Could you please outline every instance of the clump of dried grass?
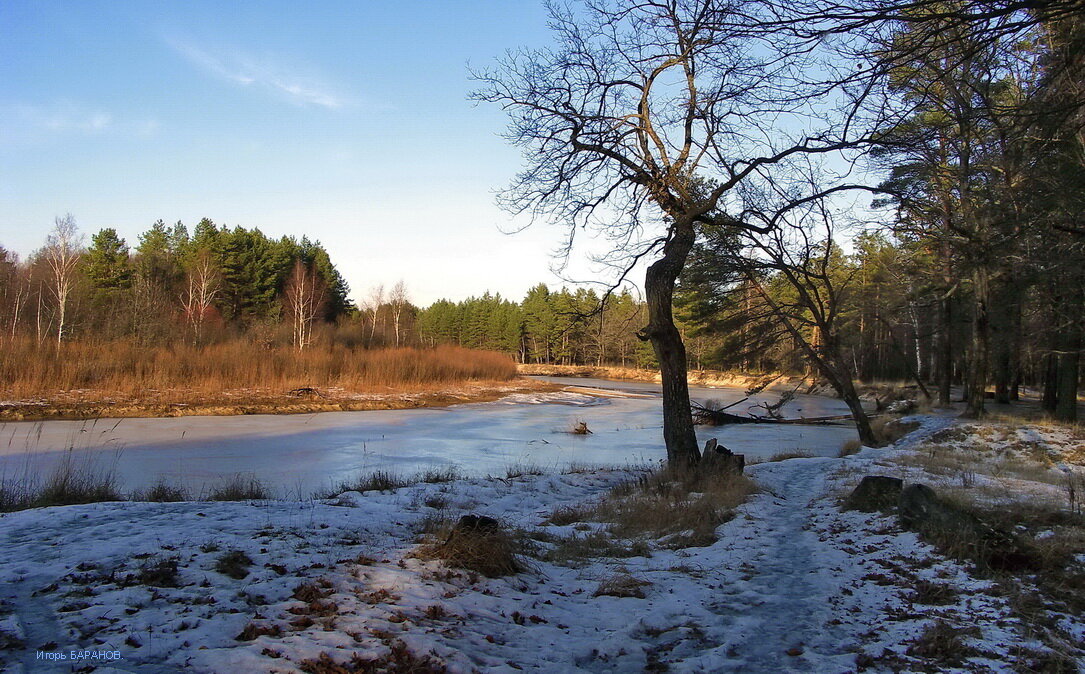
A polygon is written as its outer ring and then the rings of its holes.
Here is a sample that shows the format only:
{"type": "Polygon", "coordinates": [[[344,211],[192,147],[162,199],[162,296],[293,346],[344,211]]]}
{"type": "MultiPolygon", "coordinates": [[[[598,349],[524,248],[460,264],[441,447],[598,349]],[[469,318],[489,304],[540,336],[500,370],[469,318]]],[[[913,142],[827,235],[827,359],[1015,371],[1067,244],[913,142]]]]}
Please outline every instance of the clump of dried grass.
{"type": "Polygon", "coordinates": [[[629,538],[644,536],[655,538],[670,537],[670,546],[691,547],[711,545],[716,539],[715,530],[721,524],[732,518],[734,509],[756,491],[755,484],[744,475],[721,471],[669,467],[616,487],[599,503],[595,515],[598,520],[609,524],[608,530],[616,535],[629,538]]]}
{"type": "Polygon", "coordinates": [[[239,473],[224,479],[216,485],[212,487],[207,496],[207,500],[214,501],[231,501],[264,500],[272,498],[271,492],[256,476],[239,473]]]}
{"type": "Polygon", "coordinates": [[[17,476],[0,475],[0,513],[30,508],[125,500],[117,486],[116,459],[106,461],[92,453],[83,453],[70,448],[60,461],[45,474],[28,470],[17,476]]]}
{"type": "Polygon", "coordinates": [[[872,419],[870,423],[872,432],[879,442],[883,446],[892,444],[918,428],[920,424],[914,421],[904,422],[899,417],[891,416],[883,416],[872,419]]]}
{"type": "Polygon", "coordinates": [[[568,566],[583,560],[603,557],[617,559],[648,556],[652,553],[649,545],[643,540],[620,540],[600,530],[582,533],[573,533],[568,536],[560,537],[553,541],[555,545],[544,553],[543,559],[556,564],[568,566]]]}
{"type": "Polygon", "coordinates": [[[744,475],[713,468],[708,464],[697,467],[666,468],[645,474],[614,487],[598,502],[559,508],[550,515],[550,523],[560,526],[589,521],[602,523],[605,530],[582,535],[574,534],[559,541],[558,546],[547,554],[548,559],[557,561],[603,555],[614,557],[647,554],[650,550],[644,539],[658,539],[663,546],[674,549],[707,546],[717,541],[715,530],[733,516],[733,510],[757,490],[755,484],[744,475]]]}
{"type": "Polygon", "coordinates": [[[857,437],[844,442],[838,454],[838,458],[842,458],[848,456],[856,454],[862,449],[863,445],[861,441],[857,437]]]}
{"type": "Polygon", "coordinates": [[[603,579],[593,594],[594,597],[605,596],[610,596],[622,598],[645,598],[644,588],[652,584],[624,572],[620,572],[608,576],[603,579]]]}
{"type": "Polygon", "coordinates": [[[450,566],[477,572],[488,577],[498,577],[516,574],[528,569],[523,554],[526,543],[523,537],[517,536],[499,523],[492,526],[485,524],[464,524],[464,519],[454,525],[446,526],[434,532],[439,536],[445,534],[442,542],[421,545],[414,555],[420,558],[443,560],[450,566]]]}
{"type": "Polygon", "coordinates": [[[767,462],[777,462],[797,458],[810,458],[814,456],[814,454],[810,452],[801,450],[778,452],[767,459],[767,462]]]}
{"type": "Polygon", "coordinates": [[[978,654],[975,648],[968,645],[964,637],[980,637],[980,631],[977,627],[963,628],[953,626],[939,618],[927,628],[923,633],[907,650],[908,655],[927,659],[943,665],[954,665],[962,663],[965,659],[978,654]]]}
{"type": "Polygon", "coordinates": [[[216,571],[233,579],[240,580],[248,576],[249,568],[253,564],[253,560],[243,551],[234,549],[224,553],[217,558],[214,567],[216,571]]]}
{"type": "Polygon", "coordinates": [[[134,501],[163,502],[179,502],[191,500],[190,492],[182,485],[168,482],[165,478],[161,478],[145,490],[135,492],[129,497],[134,501]]]}

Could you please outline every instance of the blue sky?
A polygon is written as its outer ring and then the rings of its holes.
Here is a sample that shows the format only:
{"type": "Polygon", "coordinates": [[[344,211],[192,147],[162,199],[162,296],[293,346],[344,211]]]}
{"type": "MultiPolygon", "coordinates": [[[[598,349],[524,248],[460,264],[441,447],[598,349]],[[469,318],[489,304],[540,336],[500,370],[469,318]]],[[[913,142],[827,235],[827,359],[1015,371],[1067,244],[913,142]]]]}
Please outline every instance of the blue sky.
{"type": "Polygon", "coordinates": [[[25,256],[41,245],[56,216],[71,212],[86,235],[113,226],[134,246],[138,234],[158,219],[194,225],[202,216],[233,226],[258,227],[271,236],[306,234],[325,243],[359,299],[371,285],[405,279],[415,301],[424,304],[440,297],[462,298],[489,289],[517,297],[538,281],[558,283],[548,269],[561,229],[542,225],[511,237],[500,232],[517,225],[493,204],[493,191],[505,185],[520,165],[519,152],[499,137],[506,120],[499,108],[471,104],[467,64],[483,67],[508,48],[545,45],[549,40],[542,4],[532,1],[334,2],[65,2],[0,0],[0,244],[25,256]]]}

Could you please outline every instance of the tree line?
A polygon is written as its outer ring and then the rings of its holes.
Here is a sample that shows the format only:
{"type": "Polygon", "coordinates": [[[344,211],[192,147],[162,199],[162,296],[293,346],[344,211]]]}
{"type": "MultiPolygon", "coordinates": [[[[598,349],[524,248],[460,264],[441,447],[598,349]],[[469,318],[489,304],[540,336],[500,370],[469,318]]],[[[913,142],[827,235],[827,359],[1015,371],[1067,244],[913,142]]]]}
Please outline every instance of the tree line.
{"type": "Polygon", "coordinates": [[[349,288],[320,243],[291,237],[269,238],[258,229],[220,226],[204,218],[191,231],[180,221],[170,227],[160,220],[140,235],[134,249],[112,228],[104,228],[92,235],[88,246],[72,215],[58,217],[43,247],[21,262],[15,254],[0,247],[0,319],[6,337],[61,341],[77,338],[130,339],[149,345],[169,344],[179,339],[198,346],[241,334],[261,334],[270,341],[285,324],[291,343],[302,349],[311,341],[313,324],[333,322],[355,310],[348,297],[349,288]]]}

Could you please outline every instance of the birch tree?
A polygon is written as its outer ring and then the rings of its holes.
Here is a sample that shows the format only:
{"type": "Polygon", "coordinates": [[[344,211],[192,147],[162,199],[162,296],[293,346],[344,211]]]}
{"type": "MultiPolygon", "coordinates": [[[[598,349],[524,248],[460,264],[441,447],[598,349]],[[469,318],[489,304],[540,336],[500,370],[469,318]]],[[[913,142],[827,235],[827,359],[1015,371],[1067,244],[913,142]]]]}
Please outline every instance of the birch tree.
{"type": "Polygon", "coordinates": [[[77,267],[82,250],[82,238],[73,215],[69,213],[64,216],[56,218],[53,231],[48,235],[43,253],[51,274],[51,290],[56,303],[57,330],[56,335],[57,345],[61,343],[65,333],[68,303],[75,283],[77,267]]]}

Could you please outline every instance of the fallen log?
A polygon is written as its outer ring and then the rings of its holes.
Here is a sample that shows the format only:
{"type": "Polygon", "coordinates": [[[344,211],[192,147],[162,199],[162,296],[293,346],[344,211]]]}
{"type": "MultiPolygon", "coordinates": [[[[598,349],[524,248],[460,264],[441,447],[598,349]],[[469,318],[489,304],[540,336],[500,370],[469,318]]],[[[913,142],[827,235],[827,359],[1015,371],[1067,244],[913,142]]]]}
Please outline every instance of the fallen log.
{"type": "Polygon", "coordinates": [[[701,424],[709,425],[750,424],[808,424],[815,425],[854,420],[851,414],[816,417],[784,418],[773,416],[743,415],[732,414],[720,409],[714,409],[695,403],[692,406],[692,413],[696,422],[701,424]]]}

